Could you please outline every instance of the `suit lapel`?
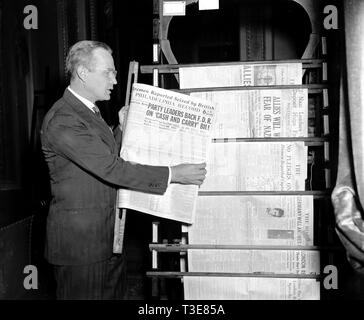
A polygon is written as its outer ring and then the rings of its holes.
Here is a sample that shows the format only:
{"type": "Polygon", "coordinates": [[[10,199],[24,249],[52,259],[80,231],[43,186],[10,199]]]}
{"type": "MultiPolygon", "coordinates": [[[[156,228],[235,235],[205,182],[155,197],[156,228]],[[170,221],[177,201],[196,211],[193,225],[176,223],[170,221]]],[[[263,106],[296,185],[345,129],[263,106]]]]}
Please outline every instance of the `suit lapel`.
{"type": "Polygon", "coordinates": [[[86,106],[78,99],[67,89],[66,89],[63,97],[78,115],[89,123],[91,127],[91,129],[97,131],[102,140],[110,147],[112,152],[114,152],[116,148],[115,140],[112,132],[110,128],[104,120],[98,116],[86,106]]]}

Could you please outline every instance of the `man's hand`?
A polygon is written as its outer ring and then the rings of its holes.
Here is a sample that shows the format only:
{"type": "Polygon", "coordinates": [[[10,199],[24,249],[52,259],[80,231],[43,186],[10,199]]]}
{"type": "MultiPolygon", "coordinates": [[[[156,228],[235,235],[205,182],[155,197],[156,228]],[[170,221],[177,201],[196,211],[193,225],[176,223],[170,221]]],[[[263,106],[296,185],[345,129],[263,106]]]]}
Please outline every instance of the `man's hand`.
{"type": "Polygon", "coordinates": [[[171,183],[189,184],[200,185],[202,184],[205,178],[207,172],[205,168],[206,167],[206,163],[201,163],[199,164],[182,164],[174,166],[171,167],[171,183]]]}
{"type": "Polygon", "coordinates": [[[129,110],[129,106],[123,106],[118,113],[119,119],[119,126],[122,131],[125,127],[127,116],[129,110]]]}

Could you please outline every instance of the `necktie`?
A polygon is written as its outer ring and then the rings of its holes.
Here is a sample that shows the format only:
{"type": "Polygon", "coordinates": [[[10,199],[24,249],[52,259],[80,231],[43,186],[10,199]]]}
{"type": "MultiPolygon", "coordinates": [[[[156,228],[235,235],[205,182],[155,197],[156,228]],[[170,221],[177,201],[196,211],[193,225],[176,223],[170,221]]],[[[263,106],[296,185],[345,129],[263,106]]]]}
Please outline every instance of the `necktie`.
{"type": "Polygon", "coordinates": [[[92,107],[92,108],[95,114],[101,119],[102,119],[102,118],[99,108],[95,106],[92,107]]]}
{"type": "MultiPolygon", "coordinates": [[[[92,109],[98,118],[100,119],[107,125],[103,118],[102,118],[99,108],[97,106],[93,106],[92,109]]],[[[111,133],[113,133],[112,129],[108,126],[109,130],[110,128],[111,133]]]]}

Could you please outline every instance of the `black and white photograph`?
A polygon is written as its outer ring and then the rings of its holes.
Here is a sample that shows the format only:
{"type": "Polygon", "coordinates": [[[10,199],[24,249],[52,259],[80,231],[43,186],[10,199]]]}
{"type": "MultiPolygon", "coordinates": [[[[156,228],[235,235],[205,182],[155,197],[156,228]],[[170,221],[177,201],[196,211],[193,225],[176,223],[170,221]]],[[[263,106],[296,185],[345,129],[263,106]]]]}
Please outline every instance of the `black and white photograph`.
{"type": "Polygon", "coordinates": [[[364,98],[364,1],[359,0],[0,0],[0,300],[55,302],[61,300],[122,300],[136,318],[228,317],[229,309],[247,301],[302,301],[331,301],[364,300],[364,98]]]}

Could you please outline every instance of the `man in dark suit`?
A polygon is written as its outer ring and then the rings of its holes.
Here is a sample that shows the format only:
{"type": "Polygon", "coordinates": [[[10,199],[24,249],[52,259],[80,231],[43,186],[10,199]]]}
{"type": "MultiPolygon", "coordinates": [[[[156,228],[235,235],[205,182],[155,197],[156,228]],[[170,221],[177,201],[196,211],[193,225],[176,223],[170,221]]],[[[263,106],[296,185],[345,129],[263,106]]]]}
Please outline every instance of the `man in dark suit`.
{"type": "Polygon", "coordinates": [[[94,102],[102,100],[109,100],[111,91],[116,82],[116,73],[111,49],[105,44],[92,41],[81,41],[71,47],[66,62],[71,79],[69,87],[65,91],[63,97],[54,104],[45,117],[41,132],[42,149],[48,166],[51,180],[52,199],[47,220],[46,257],[49,262],[54,265],[58,299],[121,299],[123,294],[124,266],[125,262],[122,255],[113,254],[113,244],[117,189],[121,187],[156,194],[163,194],[169,183],[196,184],[200,186],[206,175],[205,164],[183,164],[171,167],[141,165],[125,161],[119,157],[121,141],[121,125],[112,132],[101,116],[94,102]]]}

